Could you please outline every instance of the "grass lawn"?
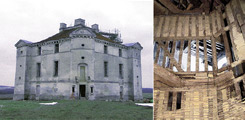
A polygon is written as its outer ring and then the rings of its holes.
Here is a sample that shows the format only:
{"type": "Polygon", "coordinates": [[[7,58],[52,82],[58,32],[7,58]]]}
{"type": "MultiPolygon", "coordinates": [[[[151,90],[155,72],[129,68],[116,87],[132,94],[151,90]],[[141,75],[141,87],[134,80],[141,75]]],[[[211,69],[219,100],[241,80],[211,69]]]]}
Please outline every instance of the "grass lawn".
{"type": "Polygon", "coordinates": [[[76,100],[57,100],[58,104],[51,106],[47,106],[41,105],[38,103],[52,102],[54,101],[20,101],[4,100],[0,100],[0,120],[16,119],[17,120],[73,120],[152,120],[153,114],[153,109],[148,107],[137,106],[132,102],[114,102],[98,101],[76,100]]]}
{"type": "Polygon", "coordinates": [[[145,98],[152,99],[153,97],[153,93],[143,93],[143,98],[144,98],[147,99],[145,98]]]}

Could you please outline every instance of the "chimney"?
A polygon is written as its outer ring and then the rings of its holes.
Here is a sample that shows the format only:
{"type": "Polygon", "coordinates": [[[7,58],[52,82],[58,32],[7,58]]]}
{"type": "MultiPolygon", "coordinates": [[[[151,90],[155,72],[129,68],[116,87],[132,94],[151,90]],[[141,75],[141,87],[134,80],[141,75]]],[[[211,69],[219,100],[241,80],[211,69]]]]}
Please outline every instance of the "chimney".
{"type": "Polygon", "coordinates": [[[75,22],[74,26],[81,25],[85,26],[85,20],[80,18],[76,19],[75,18],[75,22]]]}
{"type": "Polygon", "coordinates": [[[91,28],[97,32],[99,32],[99,28],[98,24],[94,24],[90,27],[93,27],[91,28]]]}
{"type": "Polygon", "coordinates": [[[60,23],[60,26],[59,31],[61,32],[62,31],[66,28],[66,24],[64,23],[60,23]]]}

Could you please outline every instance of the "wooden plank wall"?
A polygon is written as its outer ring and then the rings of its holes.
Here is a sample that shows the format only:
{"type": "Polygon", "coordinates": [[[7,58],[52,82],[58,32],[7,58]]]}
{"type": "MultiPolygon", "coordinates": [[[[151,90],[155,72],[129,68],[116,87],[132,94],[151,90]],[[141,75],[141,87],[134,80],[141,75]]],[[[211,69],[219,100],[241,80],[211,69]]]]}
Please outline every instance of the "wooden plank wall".
{"type": "MultiPolygon", "coordinates": [[[[188,119],[214,119],[212,120],[221,119],[244,119],[245,105],[239,102],[240,96],[240,90],[238,82],[243,80],[245,84],[245,77],[241,78],[241,77],[225,81],[225,79],[220,77],[216,77],[221,79],[222,82],[219,82],[215,87],[205,86],[207,88],[201,88],[201,86],[198,86],[186,89],[184,88],[167,88],[162,90],[160,89],[154,89],[154,115],[155,119],[164,119],[168,120],[175,119],[181,120],[188,119]],[[169,91],[174,92],[178,92],[182,91],[183,95],[182,105],[182,109],[173,111],[168,111],[166,110],[168,99],[167,101],[169,91]],[[236,97],[232,98],[228,96],[230,96],[230,91],[229,87],[231,84],[235,84],[236,93],[236,97]],[[224,82],[224,85],[218,85],[224,82]]],[[[225,47],[228,47],[225,31],[229,31],[234,52],[236,60],[245,60],[245,2],[244,0],[232,0],[225,8],[225,13],[223,14],[219,11],[215,11],[208,15],[181,15],[161,16],[155,17],[154,22],[155,22],[154,35],[155,40],[166,40],[168,41],[181,40],[181,45],[183,48],[183,40],[204,40],[204,44],[207,44],[205,40],[207,37],[212,38],[212,46],[214,47],[215,42],[220,42],[215,39],[221,35],[225,39],[224,43],[225,47]],[[227,19],[228,22],[228,26],[224,26],[223,19],[227,19]]],[[[205,62],[205,71],[207,71],[207,65],[205,62]]],[[[228,57],[228,62],[231,61],[230,55],[228,57]]],[[[217,65],[218,64],[214,65],[214,69],[217,69],[217,65]]],[[[214,48],[212,53],[215,53],[214,48]]],[[[230,51],[225,51],[230,54],[230,51]]]]}
{"type": "Polygon", "coordinates": [[[168,88],[162,89],[154,89],[154,119],[157,120],[161,120],[165,119],[166,120],[170,120],[174,119],[177,120],[198,119],[211,119],[215,120],[218,119],[217,112],[218,112],[216,107],[214,106],[217,106],[217,96],[216,89],[214,86],[207,89],[207,87],[205,86],[199,86],[199,87],[184,89],[185,88],[167,89],[168,88]],[[172,111],[168,111],[167,109],[168,97],[169,92],[173,92],[173,104],[172,111]],[[181,109],[176,110],[176,101],[177,97],[176,93],[178,92],[182,92],[181,103],[181,109]]]}
{"type": "MultiPolygon", "coordinates": [[[[241,39],[242,34],[240,32],[240,35],[236,28],[231,28],[231,27],[235,27],[234,21],[237,20],[233,17],[231,17],[228,15],[233,15],[232,12],[232,7],[228,5],[227,8],[226,16],[230,17],[227,17],[230,25],[230,28],[228,25],[228,27],[224,25],[224,20],[223,20],[225,17],[220,10],[213,11],[210,15],[168,15],[158,16],[154,18],[155,25],[154,40],[157,41],[161,41],[163,40],[168,41],[172,41],[175,43],[176,40],[180,40],[182,43],[183,41],[182,40],[194,40],[198,43],[199,40],[204,40],[204,44],[206,45],[205,40],[207,40],[211,39],[213,44],[217,42],[224,44],[227,58],[227,65],[230,65],[232,60],[231,52],[229,49],[229,45],[226,33],[226,31],[231,30],[231,35],[230,35],[233,40],[237,40],[232,44],[237,48],[234,48],[234,53],[238,53],[239,50],[239,57],[243,59],[243,56],[245,59],[245,52],[240,52],[245,50],[245,43],[239,44],[244,39],[241,39]],[[224,43],[220,41],[220,35],[224,39],[224,43]],[[238,51],[237,47],[238,47],[241,46],[238,51]]],[[[216,53],[214,48],[213,49],[213,55],[215,59],[214,62],[214,73],[216,74],[218,70],[217,66],[216,53]]],[[[187,71],[190,72],[190,58],[189,48],[188,52],[187,71]]],[[[177,67],[178,71],[184,71],[180,68],[181,66],[181,59],[178,61],[174,61],[174,63],[180,63],[178,69],[177,67]]],[[[196,67],[195,72],[199,71],[199,63],[198,59],[196,59],[196,67]]],[[[172,69],[173,65],[173,63],[171,59],[170,61],[170,69],[172,69]]],[[[207,68],[207,63],[205,63],[205,70],[203,71],[208,71],[207,68]]],[[[238,58],[238,54],[236,54],[236,58],[238,58]]],[[[190,47],[190,43],[189,42],[188,47],[190,47]]],[[[196,58],[198,58],[199,53],[196,57],[196,58]]],[[[215,45],[212,45],[213,48],[215,45]]],[[[245,25],[244,23],[244,27],[245,29],[245,25]]],[[[182,53],[179,54],[182,55],[182,53]]],[[[206,54],[205,57],[207,57],[206,54]]],[[[175,50],[174,48],[173,51],[175,50]]],[[[198,48],[197,51],[198,52],[198,48]]]]}
{"type": "Polygon", "coordinates": [[[165,38],[169,39],[173,38],[176,39],[185,37],[189,38],[202,37],[209,37],[213,34],[215,34],[222,29],[221,24],[220,17],[220,13],[216,11],[215,11],[208,15],[170,15],[156,16],[154,19],[155,28],[153,29],[155,30],[154,34],[154,38],[165,38]]]}
{"type": "Polygon", "coordinates": [[[243,0],[233,0],[228,4],[226,5],[225,14],[226,17],[225,18],[227,19],[230,33],[230,36],[232,41],[233,49],[235,56],[236,60],[244,60],[245,58],[245,22],[245,1],[243,0]]]}

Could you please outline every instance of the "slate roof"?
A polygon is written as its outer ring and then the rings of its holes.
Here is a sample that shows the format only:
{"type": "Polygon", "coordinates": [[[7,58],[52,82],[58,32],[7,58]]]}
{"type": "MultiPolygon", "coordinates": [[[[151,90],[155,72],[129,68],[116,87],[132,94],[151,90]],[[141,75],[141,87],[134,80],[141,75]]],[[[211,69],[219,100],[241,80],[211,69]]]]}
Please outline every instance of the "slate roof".
{"type": "Polygon", "coordinates": [[[129,47],[134,45],[138,43],[137,42],[135,43],[126,43],[122,45],[124,45],[129,47]]]}
{"type": "MultiPolygon", "coordinates": [[[[38,43],[42,42],[46,42],[49,41],[62,39],[67,38],[69,38],[70,33],[71,33],[76,30],[82,28],[80,27],[76,27],[78,28],[73,28],[65,30],[62,31],[50,37],[39,42],[38,43]]],[[[103,40],[114,43],[117,43],[115,41],[106,37],[105,37],[100,33],[98,33],[94,32],[95,35],[96,33],[96,37],[95,38],[103,40]]],[[[91,29],[90,27],[89,29],[91,29]]]]}
{"type": "Polygon", "coordinates": [[[71,33],[77,29],[79,28],[73,28],[71,29],[65,30],[58,33],[44,40],[43,40],[39,42],[44,42],[52,40],[56,40],[66,38],[68,38],[70,34],[71,33]]]}
{"type": "MultiPolygon", "coordinates": [[[[36,43],[41,43],[50,41],[62,39],[69,38],[71,33],[74,31],[78,30],[79,29],[84,28],[89,29],[89,32],[94,32],[92,33],[97,36],[95,38],[102,40],[107,41],[111,43],[118,44],[128,47],[133,46],[136,44],[137,44],[137,42],[133,43],[128,43],[122,44],[122,42],[117,40],[118,34],[102,32],[96,32],[91,28],[84,26],[80,27],[78,27],[68,28],[50,37],[48,37],[48,38],[38,42],[36,43]]],[[[32,44],[32,42],[24,40],[20,40],[27,44],[32,44]]],[[[20,41],[19,42],[15,44],[17,45],[20,41]]]]}
{"type": "Polygon", "coordinates": [[[25,40],[21,40],[24,42],[28,44],[31,44],[32,42],[25,40]]]}

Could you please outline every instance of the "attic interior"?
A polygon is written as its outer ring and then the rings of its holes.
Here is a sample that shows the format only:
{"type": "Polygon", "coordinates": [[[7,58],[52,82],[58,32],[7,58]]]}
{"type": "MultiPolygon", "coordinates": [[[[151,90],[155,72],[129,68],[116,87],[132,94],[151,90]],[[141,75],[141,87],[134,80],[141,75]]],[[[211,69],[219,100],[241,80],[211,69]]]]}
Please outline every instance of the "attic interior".
{"type": "Polygon", "coordinates": [[[245,117],[245,23],[245,0],[154,0],[154,119],[228,119],[243,120],[245,117]]]}

